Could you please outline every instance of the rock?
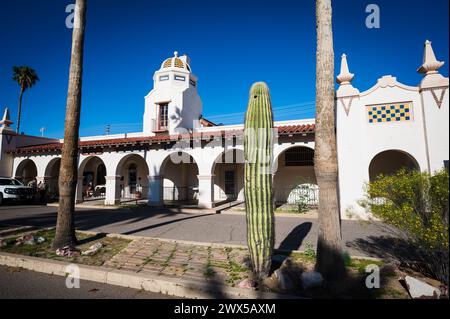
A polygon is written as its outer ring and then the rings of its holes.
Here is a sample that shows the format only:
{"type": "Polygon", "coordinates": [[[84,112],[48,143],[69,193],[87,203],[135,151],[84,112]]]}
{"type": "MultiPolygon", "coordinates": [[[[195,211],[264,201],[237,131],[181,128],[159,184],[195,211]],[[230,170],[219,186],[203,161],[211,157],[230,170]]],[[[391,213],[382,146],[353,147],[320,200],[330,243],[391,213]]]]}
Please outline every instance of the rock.
{"type": "Polygon", "coordinates": [[[398,270],[398,266],[396,264],[392,263],[387,263],[389,264],[385,264],[380,270],[380,273],[384,275],[395,275],[398,270]]]}
{"type": "Polygon", "coordinates": [[[40,244],[46,241],[47,240],[43,237],[38,237],[36,240],[37,243],[40,244]]]}
{"type": "Polygon", "coordinates": [[[273,291],[278,291],[279,289],[278,283],[278,279],[274,276],[276,275],[272,275],[272,276],[265,278],[263,281],[264,286],[268,288],[273,291]]]}
{"type": "Polygon", "coordinates": [[[287,257],[285,257],[284,261],[282,263],[281,268],[284,267],[288,269],[291,269],[293,265],[293,263],[291,259],[287,257]]]}
{"type": "Polygon", "coordinates": [[[245,259],[241,264],[241,266],[245,268],[250,269],[252,268],[252,263],[250,259],[245,259]]]}
{"type": "Polygon", "coordinates": [[[7,246],[7,243],[5,241],[1,240],[0,241],[0,248],[2,248],[7,246]]]}
{"type": "Polygon", "coordinates": [[[321,286],[323,282],[323,278],[321,274],[315,271],[310,271],[312,272],[304,272],[301,274],[301,278],[302,284],[304,290],[311,288],[319,287],[321,286]]]}
{"type": "Polygon", "coordinates": [[[295,288],[295,287],[291,279],[286,271],[282,269],[277,269],[274,273],[276,280],[277,278],[279,288],[282,290],[291,290],[295,288]]]}
{"type": "Polygon", "coordinates": [[[91,256],[97,253],[103,246],[103,244],[99,242],[94,245],[93,245],[87,250],[82,252],[81,255],[86,256],[91,256]]]}
{"type": "Polygon", "coordinates": [[[28,245],[33,245],[35,244],[35,240],[34,236],[30,234],[31,235],[25,235],[20,237],[16,239],[16,246],[23,245],[23,244],[28,245]]]}
{"type": "Polygon", "coordinates": [[[80,252],[76,249],[72,247],[68,246],[66,246],[64,247],[56,250],[56,255],[63,257],[76,257],[80,255],[80,252]]]}
{"type": "Polygon", "coordinates": [[[250,279],[245,279],[238,284],[238,288],[245,289],[253,289],[254,285],[254,282],[250,279]]]}
{"type": "Polygon", "coordinates": [[[406,276],[405,281],[408,291],[410,295],[413,299],[439,299],[441,293],[440,289],[434,287],[426,283],[415,278],[410,276],[406,276]]]}

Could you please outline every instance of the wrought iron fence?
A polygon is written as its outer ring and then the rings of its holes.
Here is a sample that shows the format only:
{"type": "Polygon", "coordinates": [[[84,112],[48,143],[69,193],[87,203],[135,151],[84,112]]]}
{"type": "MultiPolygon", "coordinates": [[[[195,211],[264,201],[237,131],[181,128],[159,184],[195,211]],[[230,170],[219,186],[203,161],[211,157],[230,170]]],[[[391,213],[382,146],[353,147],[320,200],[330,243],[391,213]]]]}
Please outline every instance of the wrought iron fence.
{"type": "Polygon", "coordinates": [[[289,204],[294,205],[298,204],[300,202],[304,203],[311,207],[317,207],[319,202],[319,189],[315,184],[310,186],[300,186],[296,188],[292,189],[280,188],[275,189],[275,194],[277,203],[281,204],[285,203],[289,204]]]}
{"type": "Polygon", "coordinates": [[[219,192],[219,199],[222,200],[236,200],[238,196],[237,192],[226,192],[222,189],[220,189],[219,192]]]}
{"type": "Polygon", "coordinates": [[[94,190],[85,190],[83,197],[83,200],[86,201],[90,201],[104,199],[106,198],[106,186],[104,185],[99,185],[95,187],[94,190]]]}
{"type": "Polygon", "coordinates": [[[198,187],[188,186],[190,187],[179,187],[173,186],[171,187],[164,187],[163,192],[163,200],[166,201],[187,201],[192,200],[197,198],[198,191],[198,187]]]}

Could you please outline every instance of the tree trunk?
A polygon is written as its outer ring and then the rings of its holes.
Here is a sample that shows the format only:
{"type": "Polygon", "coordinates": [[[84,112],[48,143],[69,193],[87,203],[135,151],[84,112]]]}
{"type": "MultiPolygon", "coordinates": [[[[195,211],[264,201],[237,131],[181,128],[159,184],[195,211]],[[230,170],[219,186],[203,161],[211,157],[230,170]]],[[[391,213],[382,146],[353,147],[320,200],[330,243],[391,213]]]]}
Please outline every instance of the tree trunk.
{"type": "Polygon", "coordinates": [[[71,59],[68,92],[66,110],[65,132],[59,180],[59,187],[60,197],[55,239],[53,243],[53,248],[61,248],[65,246],[75,246],[77,241],[75,233],[74,221],[75,199],[76,186],[78,177],[78,149],[81,106],[84,41],[86,17],[86,10],[87,0],[76,0],[75,21],[73,33],[71,59]]]}
{"type": "Polygon", "coordinates": [[[338,176],[337,153],[335,126],[334,56],[332,26],[332,13],[331,0],[316,0],[317,34],[316,106],[315,160],[315,172],[319,188],[319,227],[316,269],[328,280],[335,280],[345,275],[345,267],[342,252],[342,245],[338,196],[338,176]]]}
{"type": "Polygon", "coordinates": [[[23,94],[25,90],[24,86],[21,86],[20,94],[19,99],[18,112],[18,116],[16,128],[16,133],[19,134],[20,134],[20,130],[21,114],[22,104],[23,94]]]}

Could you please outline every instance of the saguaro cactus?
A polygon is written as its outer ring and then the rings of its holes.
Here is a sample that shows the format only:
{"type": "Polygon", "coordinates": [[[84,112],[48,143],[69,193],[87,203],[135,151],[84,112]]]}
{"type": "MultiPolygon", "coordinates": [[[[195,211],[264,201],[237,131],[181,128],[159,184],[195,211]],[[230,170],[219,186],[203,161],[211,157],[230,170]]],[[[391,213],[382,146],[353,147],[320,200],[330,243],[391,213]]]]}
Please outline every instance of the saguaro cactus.
{"type": "Polygon", "coordinates": [[[264,83],[256,83],[251,87],[245,122],[244,141],[245,165],[245,195],[247,226],[247,240],[252,262],[254,272],[258,280],[262,280],[268,275],[271,265],[271,260],[274,244],[274,218],[273,205],[272,174],[271,170],[273,147],[272,141],[273,139],[273,116],[268,86],[264,83]]]}

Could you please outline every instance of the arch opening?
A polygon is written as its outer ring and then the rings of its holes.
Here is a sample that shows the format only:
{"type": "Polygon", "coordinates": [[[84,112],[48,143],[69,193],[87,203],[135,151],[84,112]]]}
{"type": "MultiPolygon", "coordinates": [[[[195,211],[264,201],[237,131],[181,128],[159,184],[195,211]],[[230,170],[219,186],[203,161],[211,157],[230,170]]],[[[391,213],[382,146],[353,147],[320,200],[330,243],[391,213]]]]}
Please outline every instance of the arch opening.
{"type": "Polygon", "coordinates": [[[148,189],[149,185],[148,181],[149,171],[148,166],[144,158],[137,154],[131,154],[124,157],[119,163],[117,168],[116,175],[120,176],[120,189],[121,199],[125,201],[127,200],[144,199],[148,198],[148,189]]]}
{"type": "Polygon", "coordinates": [[[184,152],[175,152],[168,156],[164,161],[161,167],[161,175],[164,176],[163,183],[163,200],[165,205],[198,205],[199,185],[199,179],[198,181],[199,169],[197,164],[192,156],[184,152]]]}
{"type": "Polygon", "coordinates": [[[16,170],[15,175],[15,179],[16,179],[25,185],[25,186],[37,183],[37,167],[33,160],[29,159],[24,159],[19,165],[16,170]]]}
{"type": "Polygon", "coordinates": [[[56,158],[51,161],[50,162],[47,166],[45,171],[45,175],[47,186],[47,191],[46,198],[47,196],[47,201],[52,202],[57,201],[59,197],[59,174],[60,170],[61,160],[60,158],[56,158]]]}
{"type": "Polygon", "coordinates": [[[213,165],[212,174],[214,177],[214,201],[217,203],[225,201],[244,200],[244,152],[239,149],[232,149],[223,152],[218,156],[213,165]]]}
{"type": "Polygon", "coordinates": [[[282,210],[296,210],[299,204],[301,203],[311,209],[317,208],[319,199],[318,188],[315,174],[314,163],[314,150],[308,147],[300,146],[294,146],[283,151],[275,160],[274,164],[277,168],[274,176],[273,183],[274,194],[276,206],[282,210]]]}
{"type": "Polygon", "coordinates": [[[369,165],[369,178],[370,182],[374,181],[382,175],[392,175],[403,169],[410,171],[416,170],[420,172],[420,167],[414,157],[407,153],[399,150],[387,150],[389,151],[384,151],[376,155],[371,161],[369,165]]]}
{"type": "Polygon", "coordinates": [[[105,164],[101,158],[97,156],[92,156],[85,159],[81,164],[79,170],[79,175],[82,176],[82,184],[78,187],[82,187],[82,191],[83,201],[89,200],[93,200],[104,199],[106,195],[106,179],[107,173],[105,164]]]}

